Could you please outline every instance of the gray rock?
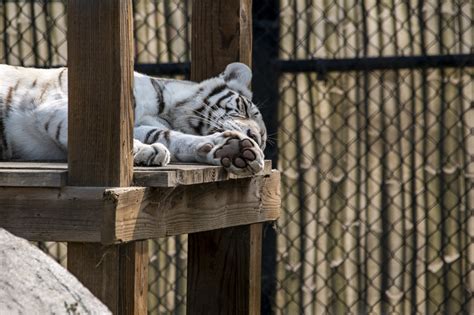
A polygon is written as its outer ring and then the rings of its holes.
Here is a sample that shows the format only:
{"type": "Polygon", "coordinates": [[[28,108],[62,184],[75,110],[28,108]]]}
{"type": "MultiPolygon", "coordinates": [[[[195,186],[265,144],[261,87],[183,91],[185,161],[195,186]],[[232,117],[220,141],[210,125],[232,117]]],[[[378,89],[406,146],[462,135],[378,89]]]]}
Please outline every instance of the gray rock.
{"type": "Polygon", "coordinates": [[[50,257],[23,239],[19,238],[0,228],[0,314],[111,314],[107,307],[99,300],[71,274],[50,257]]]}

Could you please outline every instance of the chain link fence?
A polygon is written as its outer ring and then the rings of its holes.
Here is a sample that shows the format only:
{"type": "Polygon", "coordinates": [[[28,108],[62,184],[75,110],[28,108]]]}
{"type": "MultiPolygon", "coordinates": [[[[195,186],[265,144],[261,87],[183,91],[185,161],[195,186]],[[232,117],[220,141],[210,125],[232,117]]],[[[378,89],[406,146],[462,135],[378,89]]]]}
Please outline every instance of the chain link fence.
{"type": "Polygon", "coordinates": [[[281,1],[279,55],[287,72],[280,76],[279,86],[278,167],[283,173],[283,216],[279,221],[280,231],[277,235],[277,279],[275,305],[277,313],[296,314],[474,314],[473,285],[473,207],[474,127],[473,2],[468,1],[281,1]],[[290,61],[319,59],[319,68],[307,63],[290,61]],[[300,65],[304,73],[292,70],[291,65],[300,65]],[[455,56],[451,65],[448,56],[455,56]]]}
{"type": "MultiPolygon", "coordinates": [[[[270,143],[266,153],[282,173],[282,214],[276,230],[269,226],[265,228],[263,263],[263,312],[280,314],[474,314],[474,4],[469,0],[367,1],[263,0],[254,2],[254,98],[261,107],[270,133],[270,143]]],[[[66,64],[66,1],[3,1],[0,5],[0,62],[18,65],[48,67],[66,64]]],[[[191,1],[137,0],[134,4],[135,51],[137,68],[179,77],[188,77],[190,54],[190,27],[191,1]],[[153,70],[156,63],[169,66],[153,70]]],[[[149,311],[154,314],[185,314],[187,237],[180,237],[151,241],[149,311]]],[[[65,264],[64,244],[42,243],[40,247],[65,264]]]]}

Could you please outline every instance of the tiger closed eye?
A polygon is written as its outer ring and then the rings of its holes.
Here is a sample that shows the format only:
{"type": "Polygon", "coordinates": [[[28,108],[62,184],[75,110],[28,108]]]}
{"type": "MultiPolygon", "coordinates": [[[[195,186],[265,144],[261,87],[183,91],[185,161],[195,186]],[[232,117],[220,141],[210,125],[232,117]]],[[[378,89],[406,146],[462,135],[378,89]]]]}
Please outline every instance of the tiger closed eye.
{"type": "Polygon", "coordinates": [[[230,116],[240,118],[245,118],[245,116],[240,113],[236,112],[233,112],[229,113],[230,116]]]}

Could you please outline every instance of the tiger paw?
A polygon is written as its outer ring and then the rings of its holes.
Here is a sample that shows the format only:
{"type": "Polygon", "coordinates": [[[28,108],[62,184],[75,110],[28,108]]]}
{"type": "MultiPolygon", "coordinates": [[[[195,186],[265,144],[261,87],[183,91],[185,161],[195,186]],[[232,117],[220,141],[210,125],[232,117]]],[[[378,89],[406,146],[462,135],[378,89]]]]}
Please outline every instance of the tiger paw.
{"type": "Polygon", "coordinates": [[[134,155],[134,164],[138,166],[164,166],[170,163],[171,156],[170,151],[162,144],[158,143],[154,143],[150,145],[146,144],[141,144],[134,155]]]}
{"type": "Polygon", "coordinates": [[[256,142],[250,138],[238,132],[232,131],[225,131],[225,132],[214,134],[213,144],[207,143],[202,145],[198,150],[198,155],[205,155],[208,163],[216,165],[221,165],[227,170],[235,174],[242,175],[255,174],[263,170],[264,164],[264,154],[256,142]]]}

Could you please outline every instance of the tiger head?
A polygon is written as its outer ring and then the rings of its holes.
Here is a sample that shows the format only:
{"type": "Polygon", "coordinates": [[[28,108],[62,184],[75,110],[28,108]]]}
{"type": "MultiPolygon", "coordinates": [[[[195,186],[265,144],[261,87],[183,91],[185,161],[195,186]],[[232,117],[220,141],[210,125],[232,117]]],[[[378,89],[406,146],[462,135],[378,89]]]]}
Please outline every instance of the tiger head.
{"type": "Polygon", "coordinates": [[[238,131],[246,135],[255,141],[263,150],[266,146],[267,134],[266,128],[261,114],[258,108],[252,101],[252,94],[248,87],[251,83],[252,75],[251,69],[243,63],[230,63],[219,76],[202,82],[199,84],[203,102],[207,110],[199,112],[199,110],[195,111],[198,117],[209,126],[208,133],[230,130],[238,131]]]}

